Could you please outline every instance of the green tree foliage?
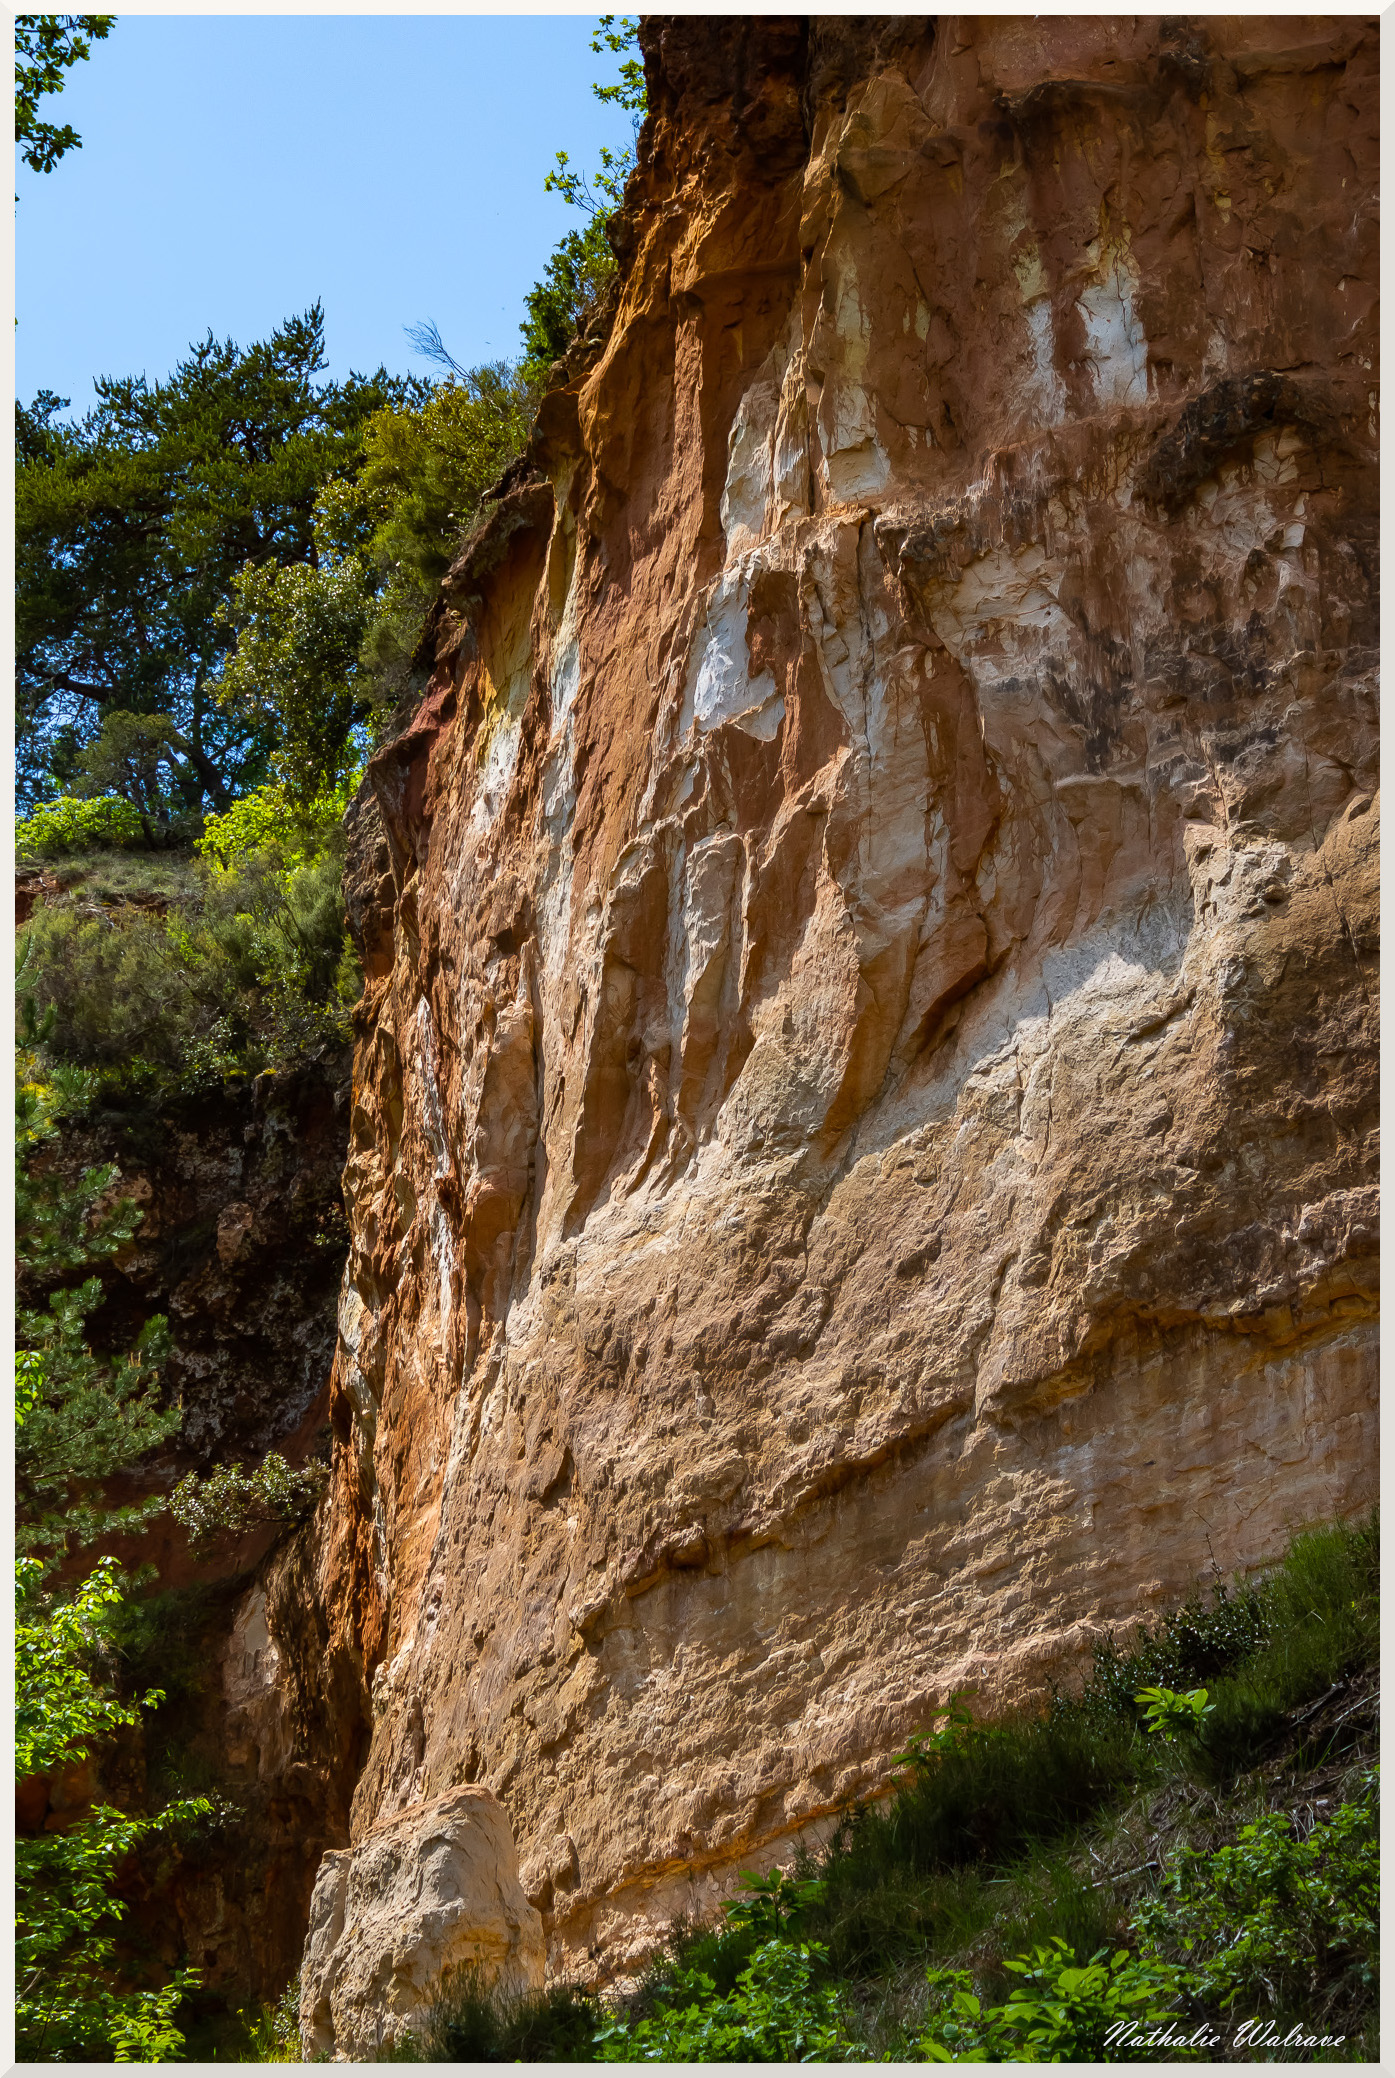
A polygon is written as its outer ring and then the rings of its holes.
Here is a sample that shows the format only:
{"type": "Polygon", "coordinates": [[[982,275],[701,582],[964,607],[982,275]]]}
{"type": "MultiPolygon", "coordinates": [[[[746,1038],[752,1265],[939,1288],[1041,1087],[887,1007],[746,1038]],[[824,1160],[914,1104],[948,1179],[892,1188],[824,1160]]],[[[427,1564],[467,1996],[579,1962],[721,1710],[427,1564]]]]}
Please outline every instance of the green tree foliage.
{"type": "Polygon", "coordinates": [[[65,71],[89,57],[92,42],[106,39],[116,18],[108,16],[45,16],[17,15],[15,19],[15,139],[25,163],[38,173],[49,173],[68,151],[80,147],[81,139],[71,125],[55,125],[39,116],[38,104],[44,97],[63,92],[65,71]]]}
{"type": "MultiPolygon", "coordinates": [[[[101,1500],[102,1482],[134,1465],[179,1429],[181,1412],[160,1405],[158,1375],[168,1350],[167,1321],[157,1314],[146,1322],[131,1350],[98,1358],[87,1344],[84,1324],[103,1298],[100,1279],[93,1275],[77,1285],[59,1280],[116,1252],[134,1233],[139,1215],[129,1199],[110,1200],[116,1173],[111,1164],[90,1168],[73,1184],[42,1164],[42,1150],[56,1140],[62,1115],[85,1095],[84,1082],[69,1071],[48,1082],[40,1081],[36,1052],[25,1048],[19,1055],[16,1082],[16,1254],[20,1285],[16,1329],[25,1416],[16,1443],[17,1545],[22,1550],[48,1552],[50,1564],[72,1544],[89,1544],[108,1531],[138,1529],[164,1506],[159,1500],[108,1508],[101,1500]]],[[[24,996],[33,1037],[32,995],[24,996]]]]}
{"type": "Polygon", "coordinates": [[[40,983],[30,942],[20,941],[16,992],[20,1042],[16,1056],[15,1218],[17,1259],[21,1269],[38,1278],[52,1278],[114,1253],[133,1235],[136,1219],[129,1201],[98,1205],[117,1175],[113,1164],[90,1167],[74,1185],[67,1185],[50,1169],[33,1164],[36,1153],[56,1138],[63,1114],[80,1106],[88,1092],[88,1079],[63,1064],[44,1077],[39,1055],[53,1040],[55,1015],[51,1007],[40,1015],[35,1007],[40,983]]]}
{"type": "Polygon", "coordinates": [[[353,729],[372,712],[357,656],[371,613],[372,600],[363,557],[352,555],[284,566],[247,563],[233,581],[233,616],[238,628],[238,643],[225,668],[219,690],[221,705],[278,743],[274,764],[282,784],[299,799],[309,800],[339,780],[353,729]]]}
{"type": "Polygon", "coordinates": [[[298,1523],[314,1510],[328,1480],[328,1466],[316,1461],[294,1471],[280,1454],[272,1451],[260,1464],[250,1469],[225,1464],[203,1481],[192,1472],[176,1488],[170,1503],[171,1515],[189,1531],[192,1549],[199,1554],[209,1551],[223,1534],[240,1535],[254,1528],[298,1523]]]}
{"type": "MultiPolygon", "coordinates": [[[[186,835],[203,814],[272,779],[299,804],[334,786],[374,726],[422,682],[414,661],[427,608],[487,489],[522,449],[550,370],[615,276],[606,230],[634,158],[606,148],[593,180],[574,174],[563,153],[546,184],[587,213],[587,224],[564,235],[526,301],[522,360],[461,369],[431,327],[415,328],[417,345],[450,375],[438,385],[377,375],[323,384],[323,318],[318,304],[246,351],[208,335],[165,383],[102,379],[96,408],[77,424],[64,419],[68,401],[46,390],[17,412],[17,690],[20,797],[32,808],[54,796],[124,801],[136,814],[147,846],[186,835]]],[[[645,104],[635,18],[602,16],[591,47],[621,57],[618,79],[593,91],[639,120],[645,104]]]]}
{"type": "MultiPolygon", "coordinates": [[[[639,18],[606,15],[601,17],[591,40],[591,50],[598,55],[608,52],[622,56],[618,79],[608,84],[593,83],[593,93],[600,102],[621,108],[630,114],[635,138],[648,105],[642,61],[636,57],[622,55],[637,48],[639,18]]],[[[589,179],[572,171],[567,152],[557,151],[554,169],[544,181],[545,192],[560,192],[570,204],[604,220],[621,204],[624,186],[635,161],[632,147],[618,153],[601,146],[599,171],[589,179]]]]}
{"type": "MultiPolygon", "coordinates": [[[[162,2061],[184,2047],[173,2017],[181,2001],[200,1980],[186,1968],[157,1990],[119,1989],[112,1931],[127,1909],[114,1888],[115,1878],[136,1847],[152,1835],[173,1835],[212,1810],[206,1799],[187,1799],[153,1816],[131,1815],[97,1804],[76,1827],[16,1838],[16,2047],[21,2061],[60,2061],[162,2061]]],[[[114,1560],[103,1560],[65,1605],[44,1614],[35,1602],[41,1568],[34,1560],[16,1562],[16,1781],[47,1775],[91,1758],[119,1728],[134,1726],[162,1699],[157,1689],[125,1704],[94,1683],[89,1670],[103,1622],[122,1601],[114,1560]]]]}
{"type": "Polygon", "coordinates": [[[192,762],[192,746],[168,714],[135,714],[119,708],[106,712],[99,733],[77,754],[74,788],[79,799],[121,801],[134,811],[146,849],[169,842],[181,822],[187,822],[187,803],[200,797],[201,782],[192,762]]]}
{"type": "Polygon", "coordinates": [[[526,442],[534,403],[524,375],[503,362],[467,371],[418,399],[376,412],[365,424],[358,473],[328,483],[314,512],[314,560],[306,565],[245,567],[234,586],[238,645],[224,672],[219,696],[231,711],[280,733],[275,761],[280,781],[295,800],[307,801],[338,778],[352,731],[391,710],[414,683],[413,660],[427,609],[462,537],[476,518],[483,495],[526,442]]]}
{"type": "Polygon", "coordinates": [[[106,723],[118,730],[95,755],[99,768],[122,775],[115,789],[139,808],[151,790],[150,759],[129,761],[132,731],[160,741],[162,795],[191,816],[264,780],[281,735],[277,715],[218,702],[219,677],[236,638],[234,584],[243,567],[315,564],[314,508],[326,485],[355,472],[365,424],[376,411],[420,397],[424,385],[378,374],[323,384],[323,317],[318,303],[246,350],[208,335],[162,384],[137,377],[98,380],[96,408],[77,424],[59,418],[68,401],[46,391],[17,411],[16,574],[17,711],[20,795],[30,802],[81,781],[107,791],[91,763],[80,775],[80,754],[106,723]]]}
{"type": "Polygon", "coordinates": [[[593,214],[583,230],[567,232],[550,257],[542,279],[524,298],[528,315],[521,329],[524,343],[522,373],[531,390],[542,391],[553,363],[567,351],[585,314],[598,303],[615,276],[616,264],[606,236],[607,215],[593,214]]]}

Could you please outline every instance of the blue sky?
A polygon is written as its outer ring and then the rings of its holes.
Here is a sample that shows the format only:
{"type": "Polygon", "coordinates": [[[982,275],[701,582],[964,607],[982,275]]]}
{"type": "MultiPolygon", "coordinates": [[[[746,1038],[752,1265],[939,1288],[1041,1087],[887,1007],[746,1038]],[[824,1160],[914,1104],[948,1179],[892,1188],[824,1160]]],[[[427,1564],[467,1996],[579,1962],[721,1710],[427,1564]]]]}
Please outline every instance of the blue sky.
{"type": "Polygon", "coordinates": [[[51,121],[73,123],[84,142],[45,177],[19,166],[16,179],[17,391],[25,401],[44,386],[88,409],[97,374],[162,376],[207,329],[245,345],[319,297],[324,305],[330,374],[377,368],[429,373],[403,336],[403,326],[432,317],[462,364],[515,355],[524,298],[558,239],[582,219],[542,184],[559,147],[590,172],[602,143],[627,144],[631,119],[594,99],[591,81],[613,78],[617,61],[590,52],[595,15],[566,16],[119,16],[109,37],[40,110],[51,121]]]}

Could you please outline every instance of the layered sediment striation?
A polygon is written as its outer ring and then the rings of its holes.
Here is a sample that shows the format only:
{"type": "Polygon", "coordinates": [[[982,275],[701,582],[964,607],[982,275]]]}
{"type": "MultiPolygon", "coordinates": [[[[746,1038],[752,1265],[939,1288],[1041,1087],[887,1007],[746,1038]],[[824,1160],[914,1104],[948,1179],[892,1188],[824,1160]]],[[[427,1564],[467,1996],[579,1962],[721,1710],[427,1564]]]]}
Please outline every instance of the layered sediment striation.
{"type": "Polygon", "coordinates": [[[906,18],[825,22],[656,18],[643,30],[651,110],[617,239],[619,300],[571,355],[532,440],[450,573],[428,635],[435,675],[354,808],[349,903],[365,959],[347,1193],[352,1234],[333,1390],[336,1477],[307,1559],[319,1605],[287,1721],[309,1722],[321,1665],[363,1697],[353,1840],[466,1783],[500,1799],[557,1968],[603,1975],[887,1775],[905,1735],[957,1686],[989,1709],[1070,1674],[1095,1638],[1219,1568],[1262,1565],[1295,1525],[1372,1499],[1376,1328],[1375,25],[1356,18],[906,18]]]}

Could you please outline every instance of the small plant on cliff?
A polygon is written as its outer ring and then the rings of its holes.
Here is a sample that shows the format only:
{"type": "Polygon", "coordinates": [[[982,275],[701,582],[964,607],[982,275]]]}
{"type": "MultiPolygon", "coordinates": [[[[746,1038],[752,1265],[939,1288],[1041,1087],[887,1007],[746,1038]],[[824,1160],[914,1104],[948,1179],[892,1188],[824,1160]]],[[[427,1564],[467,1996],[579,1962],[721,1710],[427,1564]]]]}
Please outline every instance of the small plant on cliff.
{"type": "MultiPolygon", "coordinates": [[[[17,1908],[16,2044],[21,2060],[62,2062],[85,2058],[122,2061],[162,2061],[184,2046],[173,2017],[183,1997],[199,1983],[196,1972],[179,1969],[165,1986],[144,1991],[122,1988],[110,1930],[127,1910],[112,1885],[137,1844],[153,1834],[170,1835],[211,1811],[206,1799],[186,1799],[153,1817],[131,1816],[99,1803],[67,1830],[18,1834],[15,1847],[17,1908]]],[[[95,1685],[88,1670],[104,1620],[121,1599],[114,1560],[103,1560],[66,1605],[43,1615],[35,1604],[41,1569],[33,1559],[16,1563],[16,1781],[24,1786],[91,1759],[115,1731],[139,1724],[142,1712],[162,1700],[156,1689],[125,1705],[95,1685]]]]}
{"type": "Polygon", "coordinates": [[[326,484],[313,516],[314,562],[282,568],[250,565],[236,581],[233,600],[239,639],[220,686],[224,701],[246,713],[280,717],[282,779],[300,799],[335,778],[355,729],[375,726],[426,679],[414,660],[427,611],[439,594],[439,584],[491,487],[527,441],[535,399],[520,371],[502,362],[456,371],[452,380],[381,409],[365,425],[361,461],[353,478],[326,484]]]}
{"type": "Polygon", "coordinates": [[[911,1734],[906,1749],[893,1756],[893,1762],[907,1770],[913,1782],[931,1771],[941,1758],[958,1747],[974,1724],[974,1718],[961,1698],[970,1691],[956,1691],[942,1711],[936,1712],[936,1728],[929,1732],[911,1734]]]}
{"type": "Polygon", "coordinates": [[[1182,1693],[1155,1684],[1142,1690],[1133,1698],[1143,1709],[1146,1730],[1173,1746],[1186,1735],[1199,1733],[1216,1706],[1208,1702],[1208,1693],[1205,1687],[1182,1693]]]}
{"type": "Polygon", "coordinates": [[[205,1479],[191,1472],[175,1489],[169,1503],[171,1515],[187,1529],[195,1553],[205,1554],[223,1534],[241,1535],[256,1528],[297,1523],[313,1511],[325,1489],[330,1468],[315,1460],[298,1470],[292,1469],[278,1452],[271,1452],[259,1465],[247,1470],[235,1465],[223,1465],[205,1479]]]}
{"type": "Polygon", "coordinates": [[[793,1876],[776,1868],[763,1876],[744,1871],[739,1879],[747,1894],[727,1902],[723,1909],[729,1925],[734,1928],[748,1929],[762,1940],[789,1936],[799,1929],[805,1914],[823,1897],[823,1885],[815,1878],[793,1876]]]}

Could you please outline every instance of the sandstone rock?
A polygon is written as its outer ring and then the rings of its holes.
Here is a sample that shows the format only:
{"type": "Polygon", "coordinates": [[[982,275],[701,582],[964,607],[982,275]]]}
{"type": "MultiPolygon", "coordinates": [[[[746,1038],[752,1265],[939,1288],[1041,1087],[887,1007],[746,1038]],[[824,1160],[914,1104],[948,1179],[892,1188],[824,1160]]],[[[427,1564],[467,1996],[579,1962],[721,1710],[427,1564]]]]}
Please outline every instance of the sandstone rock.
{"type": "Polygon", "coordinates": [[[302,1969],[300,2019],[305,2056],[329,2055],[338,2061],[367,2061],[423,2025],[437,1992],[472,1966],[509,1993],[540,1989],[545,1975],[541,1920],[522,1894],[507,1816],[492,1795],[467,1786],[403,1814],[349,1850],[326,1853],[316,1879],[302,1969]]]}
{"type": "Polygon", "coordinates": [[[547,401],[531,451],[452,570],[426,643],[436,668],[423,703],[376,758],[355,818],[354,927],[368,951],[346,1189],[352,1229],[332,1398],[338,1443],[317,1574],[329,1650],[372,1691],[373,1735],[353,1804],[355,1840],[458,1782],[486,1784],[507,1809],[555,1965],[598,1975],[633,1964],[676,1909],[699,1908],[887,1779],[904,1736],[957,1686],[989,1709],[1077,1669],[1094,1639],[1221,1569],[1264,1565],[1297,1523],[1366,1506],[1375,1491],[1376,1127],[1375,26],[1343,17],[648,19],[650,114],[617,243],[624,269],[610,328],[547,401]]]}

